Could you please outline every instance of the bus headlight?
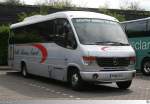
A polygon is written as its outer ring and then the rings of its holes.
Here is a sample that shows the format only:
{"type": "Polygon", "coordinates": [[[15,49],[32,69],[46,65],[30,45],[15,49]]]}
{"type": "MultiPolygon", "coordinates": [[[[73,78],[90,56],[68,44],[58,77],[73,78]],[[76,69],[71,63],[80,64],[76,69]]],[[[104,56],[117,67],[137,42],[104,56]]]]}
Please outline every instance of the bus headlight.
{"type": "Polygon", "coordinates": [[[82,57],[84,65],[90,65],[96,63],[96,58],[93,56],[84,56],[82,57]]]}

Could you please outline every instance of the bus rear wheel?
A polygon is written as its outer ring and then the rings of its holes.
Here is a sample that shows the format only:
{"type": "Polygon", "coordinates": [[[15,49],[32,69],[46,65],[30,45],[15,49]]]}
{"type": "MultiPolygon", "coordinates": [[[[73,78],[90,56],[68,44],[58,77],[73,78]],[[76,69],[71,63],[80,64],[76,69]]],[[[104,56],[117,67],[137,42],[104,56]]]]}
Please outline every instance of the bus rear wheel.
{"type": "Polygon", "coordinates": [[[22,76],[26,78],[30,76],[29,75],[27,71],[27,68],[25,64],[22,64],[21,71],[22,76]]]}
{"type": "Polygon", "coordinates": [[[141,69],[142,69],[142,73],[145,75],[150,75],[150,59],[147,59],[143,61],[141,69]]]}
{"type": "Polygon", "coordinates": [[[132,81],[124,81],[122,82],[116,82],[117,86],[121,89],[125,89],[124,90],[129,88],[131,85],[132,81]]]}

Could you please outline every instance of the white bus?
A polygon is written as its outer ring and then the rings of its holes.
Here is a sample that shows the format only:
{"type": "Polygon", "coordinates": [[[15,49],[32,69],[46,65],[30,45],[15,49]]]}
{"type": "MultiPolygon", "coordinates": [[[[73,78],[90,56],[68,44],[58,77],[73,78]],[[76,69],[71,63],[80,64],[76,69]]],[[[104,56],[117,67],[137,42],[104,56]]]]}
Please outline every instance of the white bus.
{"type": "Polygon", "coordinates": [[[135,62],[135,54],[134,50],[128,42],[127,38],[121,27],[118,22],[118,20],[112,17],[103,14],[85,11],[66,11],[62,12],[59,12],[47,15],[38,15],[26,18],[21,22],[14,24],[10,26],[11,29],[9,41],[9,64],[12,68],[17,70],[21,72],[24,77],[28,77],[28,74],[32,74],[50,78],[63,81],[68,82],[71,86],[75,90],[83,88],[85,83],[88,82],[94,83],[101,82],[111,82],[109,83],[115,82],[119,88],[123,89],[127,89],[131,84],[132,80],[135,75],[136,71],[134,70],[135,62]]]}

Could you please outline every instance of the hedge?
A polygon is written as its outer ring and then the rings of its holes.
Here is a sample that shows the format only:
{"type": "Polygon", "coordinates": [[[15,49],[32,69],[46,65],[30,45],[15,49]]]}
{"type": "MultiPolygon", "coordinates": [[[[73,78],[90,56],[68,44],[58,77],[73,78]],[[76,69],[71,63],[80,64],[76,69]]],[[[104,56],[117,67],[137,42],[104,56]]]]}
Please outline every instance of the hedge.
{"type": "Polygon", "coordinates": [[[8,43],[9,31],[9,27],[7,26],[0,26],[0,65],[7,65],[8,49],[8,43]]]}

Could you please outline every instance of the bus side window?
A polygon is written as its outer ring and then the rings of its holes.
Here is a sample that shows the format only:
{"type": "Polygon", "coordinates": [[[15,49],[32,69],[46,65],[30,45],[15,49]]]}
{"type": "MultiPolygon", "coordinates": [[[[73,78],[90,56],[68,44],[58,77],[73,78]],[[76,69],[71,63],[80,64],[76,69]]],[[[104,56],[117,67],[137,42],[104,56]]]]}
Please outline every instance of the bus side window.
{"type": "Polygon", "coordinates": [[[63,25],[65,20],[65,19],[60,18],[55,20],[55,23],[56,27],[55,25],[56,28],[55,41],[57,44],[63,47],[66,47],[65,41],[65,37],[66,33],[65,33],[63,25]]]}
{"type": "Polygon", "coordinates": [[[150,33],[150,20],[148,20],[148,33],[150,33]]]}
{"type": "Polygon", "coordinates": [[[66,48],[76,49],[77,45],[77,43],[72,29],[70,24],[68,23],[69,24],[65,24],[64,29],[66,33],[66,39],[65,37],[66,41],[65,39],[66,43],[66,48]]]}
{"type": "Polygon", "coordinates": [[[128,23],[126,27],[127,32],[126,30],[128,37],[136,36],[140,36],[145,34],[144,33],[146,32],[146,21],[144,20],[145,21],[140,21],[128,23]]]}
{"type": "Polygon", "coordinates": [[[50,20],[49,23],[49,32],[48,37],[49,35],[49,40],[50,42],[54,42],[55,40],[55,36],[56,32],[55,29],[55,25],[54,20],[50,20]]]}
{"type": "Polygon", "coordinates": [[[69,23],[67,19],[57,19],[57,24],[56,28],[57,32],[56,39],[57,37],[56,41],[58,44],[59,45],[63,47],[71,49],[75,49],[77,46],[75,38],[70,24],[69,23]]]}

